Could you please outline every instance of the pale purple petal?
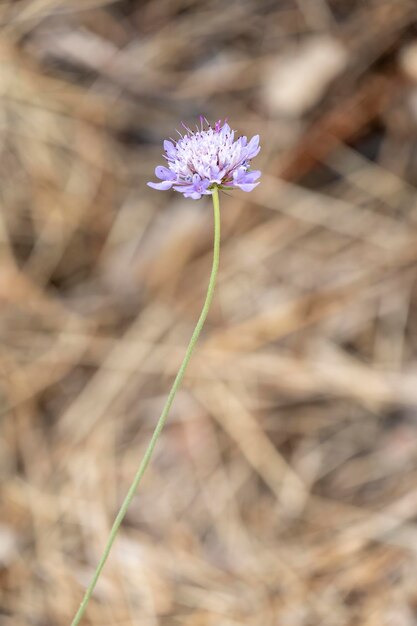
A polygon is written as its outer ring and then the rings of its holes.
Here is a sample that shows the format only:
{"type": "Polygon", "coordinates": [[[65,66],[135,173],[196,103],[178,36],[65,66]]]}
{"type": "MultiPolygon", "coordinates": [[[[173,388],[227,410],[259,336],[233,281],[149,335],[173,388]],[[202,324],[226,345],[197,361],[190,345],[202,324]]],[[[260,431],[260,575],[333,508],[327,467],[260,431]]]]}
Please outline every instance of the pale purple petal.
{"type": "Polygon", "coordinates": [[[185,198],[191,198],[196,200],[201,198],[201,194],[195,191],[190,193],[185,193],[183,194],[185,198]]]}
{"type": "Polygon", "coordinates": [[[224,174],[224,169],[220,169],[218,165],[217,164],[210,166],[210,180],[212,183],[216,183],[221,184],[222,179],[224,174]]]}
{"type": "Polygon", "coordinates": [[[165,152],[169,158],[174,158],[176,154],[176,150],[175,146],[172,141],[166,140],[165,140],[163,144],[165,152]]]}
{"type": "Polygon", "coordinates": [[[185,185],[174,185],[173,188],[176,191],[183,193],[187,192],[187,191],[191,193],[193,190],[193,189],[192,185],[187,185],[183,184],[185,185]]]}
{"type": "Polygon", "coordinates": [[[253,184],[247,184],[237,183],[234,185],[243,191],[248,192],[252,191],[255,187],[259,185],[259,182],[257,182],[253,184]]]}
{"type": "Polygon", "coordinates": [[[255,157],[259,152],[260,151],[259,144],[259,135],[255,135],[250,141],[249,143],[246,147],[246,157],[247,159],[251,159],[255,157]]]}
{"type": "Polygon", "coordinates": [[[246,171],[243,167],[237,169],[233,175],[234,182],[241,184],[242,183],[252,183],[256,181],[260,176],[261,172],[256,170],[254,171],[246,171]]]}
{"type": "Polygon", "coordinates": [[[167,190],[171,188],[174,182],[170,181],[163,181],[159,183],[148,182],[147,185],[152,188],[158,190],[167,190]]]}
{"type": "Polygon", "coordinates": [[[155,169],[155,176],[161,180],[175,180],[176,176],[175,173],[166,167],[162,166],[157,166],[155,169]]]}

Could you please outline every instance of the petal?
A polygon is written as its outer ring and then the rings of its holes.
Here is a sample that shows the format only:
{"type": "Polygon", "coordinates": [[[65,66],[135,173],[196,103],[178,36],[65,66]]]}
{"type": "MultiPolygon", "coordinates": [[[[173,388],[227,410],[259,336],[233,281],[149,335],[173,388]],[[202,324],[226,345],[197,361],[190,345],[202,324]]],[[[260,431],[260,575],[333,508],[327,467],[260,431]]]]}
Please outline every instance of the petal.
{"type": "Polygon", "coordinates": [[[261,173],[260,171],[245,171],[244,173],[239,174],[235,177],[234,175],[234,178],[235,182],[241,184],[250,184],[254,182],[260,177],[261,173]]]}
{"type": "Polygon", "coordinates": [[[226,122],[225,122],[220,132],[221,132],[222,135],[226,135],[226,134],[230,133],[231,129],[228,123],[226,122]]]}
{"type": "Polygon", "coordinates": [[[245,175],[247,171],[247,170],[244,166],[240,166],[234,170],[233,173],[233,180],[236,181],[237,181],[243,178],[245,175]]]}
{"type": "Polygon", "coordinates": [[[256,149],[246,155],[246,159],[249,160],[250,160],[256,157],[259,153],[261,149],[259,145],[256,149]]]}
{"type": "Polygon", "coordinates": [[[243,191],[248,192],[252,191],[255,187],[259,185],[259,182],[251,184],[242,183],[235,183],[236,188],[237,187],[243,191]]]}
{"type": "Polygon", "coordinates": [[[175,157],[176,153],[176,149],[174,144],[170,141],[166,140],[163,143],[164,149],[168,156],[168,157],[172,158],[175,157]]]}
{"type": "Polygon", "coordinates": [[[182,193],[189,192],[189,193],[193,192],[194,188],[193,185],[174,185],[173,188],[174,190],[182,193]]]}
{"type": "Polygon", "coordinates": [[[226,170],[225,168],[221,169],[216,165],[214,165],[210,167],[210,183],[218,183],[220,184],[225,174],[226,170]]]}
{"type": "Polygon", "coordinates": [[[247,144],[248,149],[255,149],[258,147],[259,143],[259,139],[260,139],[259,135],[254,135],[256,136],[253,136],[248,145],[247,144]]]}
{"type": "Polygon", "coordinates": [[[207,195],[211,194],[211,191],[207,191],[210,184],[210,182],[206,180],[204,180],[194,186],[193,191],[196,193],[200,194],[207,195]]]}
{"type": "Polygon", "coordinates": [[[255,135],[250,141],[248,145],[246,147],[246,158],[250,159],[253,158],[258,154],[260,150],[259,145],[259,139],[260,139],[259,135],[255,135]]]}
{"type": "Polygon", "coordinates": [[[171,170],[166,167],[162,166],[157,166],[155,169],[155,176],[161,180],[173,180],[177,177],[176,176],[171,170]]]}
{"type": "Polygon", "coordinates": [[[207,190],[211,183],[211,181],[207,179],[205,179],[201,181],[198,186],[199,188],[200,189],[207,190]]]}
{"type": "Polygon", "coordinates": [[[201,198],[201,194],[197,192],[193,192],[192,194],[184,194],[185,197],[189,197],[195,200],[197,200],[201,198]]]}
{"type": "Polygon", "coordinates": [[[158,190],[167,190],[171,188],[173,183],[172,181],[163,181],[159,183],[148,182],[147,185],[152,188],[158,190]]]}

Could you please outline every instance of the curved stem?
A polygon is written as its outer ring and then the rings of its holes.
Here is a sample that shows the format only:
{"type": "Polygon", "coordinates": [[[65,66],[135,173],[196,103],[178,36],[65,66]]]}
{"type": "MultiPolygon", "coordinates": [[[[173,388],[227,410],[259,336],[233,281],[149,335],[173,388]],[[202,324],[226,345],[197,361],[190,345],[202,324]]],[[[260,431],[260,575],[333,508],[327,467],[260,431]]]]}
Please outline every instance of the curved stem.
{"type": "Polygon", "coordinates": [[[173,401],[182,381],[196,343],[200,334],[207,316],[213,297],[219,264],[220,244],[220,214],[218,190],[215,186],[212,191],[214,215],[214,244],[212,268],[206,298],[200,315],[186,351],[185,355],[160,416],[149,444],[132,483],[116,517],[101,557],[90,584],[86,591],[83,600],[70,626],[76,626],[80,623],[110,552],[121,524],[149,463],[158,439],[167,419],[173,401]]]}

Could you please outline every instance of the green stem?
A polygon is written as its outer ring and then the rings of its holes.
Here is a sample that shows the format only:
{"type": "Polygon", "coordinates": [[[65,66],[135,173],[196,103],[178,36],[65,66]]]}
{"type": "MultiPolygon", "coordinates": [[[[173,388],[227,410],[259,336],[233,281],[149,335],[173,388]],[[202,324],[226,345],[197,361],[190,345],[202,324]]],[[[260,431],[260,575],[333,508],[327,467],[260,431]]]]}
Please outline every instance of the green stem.
{"type": "Polygon", "coordinates": [[[132,483],[116,517],[98,565],[78,610],[70,626],[76,626],[80,623],[108,557],[122,522],[149,463],[158,439],[167,419],[173,401],[180,386],[193,351],[206,319],[212,301],[219,264],[220,242],[220,214],[218,190],[216,186],[212,190],[214,216],[214,244],[212,268],[206,298],[201,313],[194,330],[183,360],[162,411],[149,444],[132,483]]]}

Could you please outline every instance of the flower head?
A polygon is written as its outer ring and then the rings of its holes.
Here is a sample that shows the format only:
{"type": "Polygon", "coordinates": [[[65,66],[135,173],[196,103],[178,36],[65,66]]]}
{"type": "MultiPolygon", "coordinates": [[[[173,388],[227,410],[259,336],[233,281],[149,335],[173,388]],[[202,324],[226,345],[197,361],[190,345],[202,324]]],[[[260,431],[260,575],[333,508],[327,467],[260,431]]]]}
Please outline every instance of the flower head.
{"type": "Polygon", "coordinates": [[[215,123],[214,128],[204,118],[200,118],[202,124],[195,132],[184,126],[187,134],[181,135],[179,141],[169,140],[164,141],[164,149],[168,167],[162,166],[155,167],[155,175],[161,182],[148,182],[149,187],[159,190],[167,190],[172,188],[187,197],[194,199],[200,199],[202,195],[210,195],[214,186],[222,188],[239,188],[247,192],[251,191],[260,183],[256,182],[260,175],[260,171],[250,171],[250,162],[260,151],[258,134],[249,141],[244,135],[234,140],[235,133],[226,122],[220,120],[215,123]]]}

